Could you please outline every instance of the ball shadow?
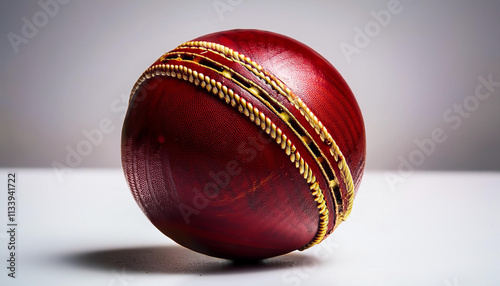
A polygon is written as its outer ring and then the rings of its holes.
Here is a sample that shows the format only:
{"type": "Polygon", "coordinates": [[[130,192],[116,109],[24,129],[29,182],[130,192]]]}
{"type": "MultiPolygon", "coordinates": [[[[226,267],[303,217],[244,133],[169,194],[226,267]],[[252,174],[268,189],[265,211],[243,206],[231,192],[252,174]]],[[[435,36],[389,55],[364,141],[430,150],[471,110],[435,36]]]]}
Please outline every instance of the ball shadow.
{"type": "Polygon", "coordinates": [[[169,246],[157,246],[124,248],[92,251],[73,254],[63,257],[64,262],[69,264],[92,269],[107,271],[124,269],[128,272],[144,273],[199,274],[229,274],[243,272],[251,272],[268,271],[278,269],[314,265],[319,262],[316,258],[303,254],[292,253],[259,261],[249,262],[236,262],[228,260],[215,258],[203,255],[177,245],[169,246]]]}

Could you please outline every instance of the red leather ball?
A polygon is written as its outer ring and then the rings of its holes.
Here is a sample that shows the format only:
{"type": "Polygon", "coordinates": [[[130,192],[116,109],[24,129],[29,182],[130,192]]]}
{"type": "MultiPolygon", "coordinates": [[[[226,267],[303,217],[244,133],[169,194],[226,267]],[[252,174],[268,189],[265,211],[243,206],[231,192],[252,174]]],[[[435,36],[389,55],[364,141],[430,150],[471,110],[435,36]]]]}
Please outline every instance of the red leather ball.
{"type": "Polygon", "coordinates": [[[204,254],[229,259],[262,259],[308,248],[321,242],[349,215],[363,172],[365,161],[365,135],[363,119],[357,103],[346,82],[331,64],[311,48],[286,36],[260,30],[232,30],[206,35],[185,43],[163,55],[143,73],[133,88],[122,132],[122,162],[126,178],[136,201],[153,224],[163,233],[181,245],[204,254]]]}

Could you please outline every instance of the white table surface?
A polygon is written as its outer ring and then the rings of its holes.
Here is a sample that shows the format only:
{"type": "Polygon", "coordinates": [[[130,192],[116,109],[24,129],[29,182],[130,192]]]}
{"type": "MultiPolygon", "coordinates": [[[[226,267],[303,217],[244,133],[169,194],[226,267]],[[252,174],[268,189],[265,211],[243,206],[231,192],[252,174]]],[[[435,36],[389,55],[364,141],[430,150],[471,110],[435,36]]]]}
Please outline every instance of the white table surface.
{"type": "Polygon", "coordinates": [[[0,169],[0,230],[0,252],[3,263],[0,272],[0,285],[282,285],[500,285],[500,173],[446,172],[412,173],[392,191],[383,172],[366,172],[351,215],[324,243],[303,252],[296,252],[264,261],[256,265],[235,265],[229,261],[213,258],[196,253],[177,245],[158,231],[147,219],[133,200],[120,169],[74,170],[59,179],[52,169],[0,169]],[[15,171],[18,177],[17,188],[18,209],[17,264],[16,279],[8,278],[7,262],[7,171],[15,171]]]}

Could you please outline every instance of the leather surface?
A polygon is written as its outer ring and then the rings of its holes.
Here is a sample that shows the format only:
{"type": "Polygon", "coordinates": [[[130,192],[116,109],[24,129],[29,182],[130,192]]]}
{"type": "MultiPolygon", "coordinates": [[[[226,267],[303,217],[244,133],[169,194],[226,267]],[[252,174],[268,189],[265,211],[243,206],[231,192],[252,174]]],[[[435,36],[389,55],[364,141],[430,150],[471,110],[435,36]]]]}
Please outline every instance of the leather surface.
{"type": "Polygon", "coordinates": [[[291,38],[273,33],[263,31],[234,30],[224,33],[215,33],[195,39],[205,41],[216,42],[251,57],[254,61],[273,74],[278,78],[307,104],[307,105],[329,130],[332,136],[345,156],[350,167],[357,191],[364,169],[366,153],[366,142],[363,118],[356,100],[350,88],[336,69],[325,59],[311,48],[291,38]]]}
{"type": "MultiPolygon", "coordinates": [[[[310,242],[318,230],[318,209],[307,183],[289,158],[274,140],[235,108],[214,94],[184,79],[163,76],[147,79],[133,95],[125,120],[122,133],[122,161],[127,180],[136,200],[146,215],[158,229],[181,245],[212,256],[234,259],[250,259],[271,257],[298,249],[310,242]]],[[[252,30],[235,30],[208,35],[197,39],[219,43],[248,56],[278,78],[306,103],[329,130],[346,158],[357,187],[362,176],[365,154],[365,143],[363,121],[355,99],[346,83],[329,63],[311,49],[292,39],[272,33],[252,30]]],[[[318,177],[318,182],[324,191],[328,186],[313,158],[285,123],[264,104],[245,89],[222,76],[216,71],[193,62],[173,59],[159,60],[153,66],[164,63],[182,65],[202,73],[223,83],[257,107],[287,134],[318,177]]],[[[244,67],[218,54],[191,47],[181,51],[202,55],[223,65],[259,85],[294,114],[310,134],[320,138],[288,101],[244,67]]],[[[324,192],[330,214],[328,229],[333,230],[336,217],[331,194],[324,192]]],[[[321,145],[326,153],[328,147],[321,145]]]]}

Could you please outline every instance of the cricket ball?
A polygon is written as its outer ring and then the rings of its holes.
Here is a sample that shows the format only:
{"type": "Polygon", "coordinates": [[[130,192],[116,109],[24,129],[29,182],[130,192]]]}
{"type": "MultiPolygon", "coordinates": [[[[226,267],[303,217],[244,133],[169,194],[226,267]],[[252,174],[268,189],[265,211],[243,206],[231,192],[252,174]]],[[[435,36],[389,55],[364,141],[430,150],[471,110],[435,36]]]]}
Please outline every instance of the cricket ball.
{"type": "Polygon", "coordinates": [[[365,163],[365,131],[361,112],[351,90],[336,69],[324,58],[307,46],[291,38],[271,32],[256,30],[231,30],[206,35],[185,43],[164,54],[141,75],[132,90],[122,132],[122,162],[125,176],[135,200],[152,223],[163,233],[182,246],[211,256],[236,260],[243,259],[253,260],[277,256],[296,250],[304,250],[321,242],[349,215],[362,176],[365,163]]]}

